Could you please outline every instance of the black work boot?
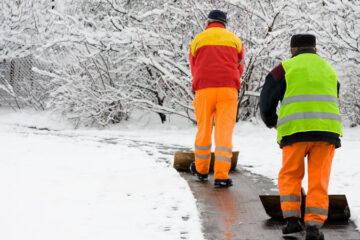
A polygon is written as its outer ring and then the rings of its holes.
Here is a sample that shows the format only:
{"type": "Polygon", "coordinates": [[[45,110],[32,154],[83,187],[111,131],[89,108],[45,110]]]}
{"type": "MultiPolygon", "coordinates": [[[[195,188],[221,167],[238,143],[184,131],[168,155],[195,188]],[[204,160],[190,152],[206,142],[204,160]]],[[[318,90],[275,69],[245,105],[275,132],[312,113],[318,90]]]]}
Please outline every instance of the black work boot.
{"type": "Polygon", "coordinates": [[[324,240],[324,234],[320,231],[318,230],[320,229],[314,226],[310,226],[306,228],[306,236],[305,240],[324,240]]]}
{"type": "Polygon", "coordinates": [[[233,181],[229,178],[230,179],[215,179],[214,182],[214,186],[218,188],[225,187],[229,187],[233,185],[232,182],[233,181]]]}
{"type": "Polygon", "coordinates": [[[288,234],[295,233],[303,231],[303,229],[299,220],[299,218],[295,217],[289,217],[291,218],[286,218],[286,226],[282,228],[282,233],[284,234],[288,234]]]}
{"type": "Polygon", "coordinates": [[[208,174],[202,174],[198,173],[196,169],[195,162],[192,162],[190,166],[190,172],[194,175],[196,175],[200,181],[207,181],[208,179],[208,174]]]}

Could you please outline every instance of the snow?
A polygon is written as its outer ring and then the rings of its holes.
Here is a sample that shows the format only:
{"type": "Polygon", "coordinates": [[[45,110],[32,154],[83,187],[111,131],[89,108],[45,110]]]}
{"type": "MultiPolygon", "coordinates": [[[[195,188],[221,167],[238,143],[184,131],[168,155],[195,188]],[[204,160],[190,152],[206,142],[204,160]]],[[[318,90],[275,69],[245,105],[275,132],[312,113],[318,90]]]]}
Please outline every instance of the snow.
{"type": "MultiPolygon", "coordinates": [[[[75,130],[58,116],[53,114],[28,111],[14,112],[0,109],[0,143],[2,147],[2,157],[0,161],[0,188],[4,197],[0,198],[0,225],[3,229],[0,233],[0,239],[108,239],[203,239],[199,214],[196,208],[196,202],[186,182],[172,167],[173,156],[171,151],[177,148],[192,149],[196,127],[191,123],[176,117],[170,117],[169,122],[163,125],[155,114],[140,114],[133,116],[131,121],[112,126],[102,130],[88,128],[75,130]],[[35,126],[39,129],[30,128],[35,126]]],[[[249,171],[269,177],[276,183],[278,172],[281,166],[281,152],[276,143],[276,131],[265,127],[262,122],[241,122],[236,124],[233,140],[234,150],[240,151],[238,164],[249,171]]],[[[356,128],[344,128],[343,147],[336,150],[330,182],[329,194],[346,194],[350,207],[353,221],[360,227],[360,163],[357,158],[360,154],[360,127],[356,128]]],[[[307,190],[306,178],[303,185],[307,190]]]]}
{"type": "Polygon", "coordinates": [[[2,194],[0,201],[0,239],[32,239],[36,240],[47,239],[97,239],[181,239],[203,239],[198,214],[193,196],[185,180],[164,162],[158,162],[159,154],[153,151],[152,156],[134,146],[134,142],[124,139],[114,144],[110,141],[105,144],[106,135],[98,131],[99,137],[92,130],[91,134],[81,133],[71,130],[51,131],[30,129],[24,126],[44,125],[46,117],[33,116],[34,112],[27,114],[22,113],[6,115],[1,114],[0,141],[2,156],[0,163],[0,187],[2,194]]]}

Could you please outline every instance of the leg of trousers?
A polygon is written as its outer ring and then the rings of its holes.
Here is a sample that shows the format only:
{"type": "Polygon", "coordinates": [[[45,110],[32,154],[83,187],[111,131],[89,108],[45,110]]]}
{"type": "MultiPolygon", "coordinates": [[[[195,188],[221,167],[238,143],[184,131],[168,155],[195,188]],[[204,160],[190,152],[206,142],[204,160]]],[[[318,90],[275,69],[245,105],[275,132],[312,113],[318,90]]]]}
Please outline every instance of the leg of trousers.
{"type": "Polygon", "coordinates": [[[212,128],[215,115],[215,154],[214,177],[217,179],[227,179],[231,165],[232,147],[232,134],[235,123],[237,104],[237,89],[231,88],[207,88],[196,91],[194,102],[195,113],[198,129],[195,141],[195,162],[197,171],[202,174],[207,174],[209,171],[211,148],[212,128]]]}
{"type": "Polygon", "coordinates": [[[307,143],[301,142],[286,146],[283,147],[283,158],[282,167],[279,173],[278,181],[280,196],[281,206],[284,218],[293,217],[301,217],[301,183],[304,176],[304,167],[305,169],[304,158],[307,153],[307,143]]]}
{"type": "Polygon", "coordinates": [[[196,91],[195,96],[193,103],[195,111],[195,115],[197,122],[197,131],[195,141],[195,164],[197,172],[201,174],[208,174],[209,170],[211,154],[211,144],[212,134],[213,122],[216,106],[216,88],[207,88],[196,91]]]}
{"type": "Polygon", "coordinates": [[[314,226],[321,227],[326,220],[328,215],[329,200],[328,197],[328,187],[331,169],[332,161],[335,151],[335,145],[325,142],[314,142],[311,146],[309,150],[308,157],[308,191],[306,199],[305,218],[304,217],[305,225],[310,226],[314,226]]]}
{"type": "Polygon", "coordinates": [[[215,118],[215,131],[214,135],[215,141],[215,151],[214,174],[214,179],[228,179],[228,174],[231,167],[232,149],[233,147],[232,142],[232,138],[234,127],[236,122],[237,102],[238,93],[237,89],[231,88],[219,88],[217,98],[215,118]]]}

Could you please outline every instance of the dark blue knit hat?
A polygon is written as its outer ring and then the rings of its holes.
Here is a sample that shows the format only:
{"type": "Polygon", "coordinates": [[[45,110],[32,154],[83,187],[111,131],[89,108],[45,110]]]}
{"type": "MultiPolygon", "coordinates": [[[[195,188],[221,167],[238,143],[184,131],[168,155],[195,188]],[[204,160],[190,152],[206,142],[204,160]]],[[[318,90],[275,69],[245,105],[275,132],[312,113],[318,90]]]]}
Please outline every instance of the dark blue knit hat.
{"type": "Polygon", "coordinates": [[[314,35],[310,34],[295,34],[297,35],[293,35],[291,39],[290,46],[291,48],[300,47],[315,47],[316,45],[316,38],[314,35]]]}
{"type": "Polygon", "coordinates": [[[208,18],[211,19],[224,23],[227,23],[227,18],[226,13],[220,10],[213,10],[209,13],[208,18]]]}

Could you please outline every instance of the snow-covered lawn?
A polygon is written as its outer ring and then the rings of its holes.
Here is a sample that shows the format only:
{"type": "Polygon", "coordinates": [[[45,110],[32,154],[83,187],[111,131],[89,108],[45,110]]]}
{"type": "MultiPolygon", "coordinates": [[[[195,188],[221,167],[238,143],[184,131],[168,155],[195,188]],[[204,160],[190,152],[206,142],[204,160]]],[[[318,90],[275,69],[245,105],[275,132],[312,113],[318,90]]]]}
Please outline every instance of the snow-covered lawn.
{"type": "MultiPolygon", "coordinates": [[[[196,128],[189,123],[173,119],[165,125],[157,124],[148,116],[139,117],[130,122],[102,130],[90,129],[75,130],[47,114],[30,112],[14,113],[1,110],[0,115],[0,144],[1,148],[0,171],[0,187],[1,191],[0,206],[0,239],[14,240],[23,239],[65,239],[69,240],[90,239],[98,240],[125,239],[203,239],[199,218],[194,199],[187,184],[171,166],[173,157],[166,153],[166,146],[180,146],[192,148],[196,128]],[[48,127],[51,131],[30,129],[29,126],[48,127]]],[[[281,151],[275,142],[276,132],[265,127],[261,123],[255,124],[242,122],[237,124],[234,135],[234,150],[240,151],[239,163],[250,171],[270,177],[276,184],[278,171],[281,166],[281,151]]],[[[330,183],[330,193],[346,193],[352,212],[352,218],[360,227],[360,163],[358,159],[360,155],[360,128],[346,128],[344,132],[343,147],[336,151],[330,183]]]]}
{"type": "MultiPolygon", "coordinates": [[[[0,171],[0,239],[9,240],[75,240],[164,239],[202,239],[201,227],[193,196],[185,180],[164,162],[159,161],[155,150],[152,156],[134,146],[134,142],[125,141],[114,144],[98,141],[107,136],[99,131],[100,138],[71,131],[49,133],[12,125],[0,124],[0,144],[1,148],[0,171]]],[[[6,117],[1,116],[1,121],[6,117]]]]}

